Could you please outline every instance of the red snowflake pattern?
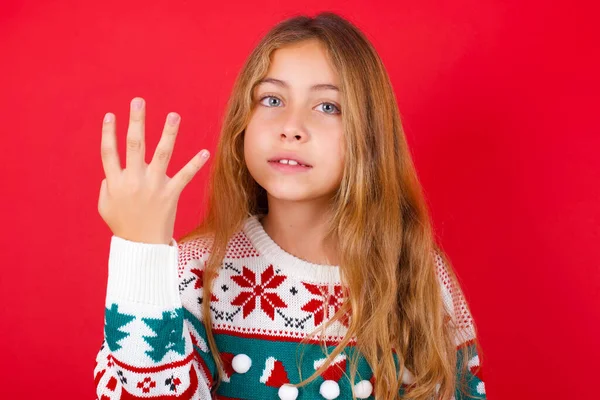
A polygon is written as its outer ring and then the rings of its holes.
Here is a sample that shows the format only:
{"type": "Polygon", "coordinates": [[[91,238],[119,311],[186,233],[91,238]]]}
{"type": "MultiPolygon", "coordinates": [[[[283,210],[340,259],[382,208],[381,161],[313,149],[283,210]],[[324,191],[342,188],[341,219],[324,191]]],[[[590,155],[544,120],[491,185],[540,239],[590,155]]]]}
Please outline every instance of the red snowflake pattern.
{"type": "Polygon", "coordinates": [[[243,307],[243,318],[245,318],[256,308],[256,298],[259,298],[259,308],[263,310],[270,319],[274,320],[275,308],[287,308],[288,306],[278,295],[274,290],[281,285],[281,284],[287,277],[283,275],[275,275],[273,265],[269,265],[261,274],[260,278],[261,284],[256,279],[256,274],[243,265],[243,274],[232,276],[232,280],[237,283],[240,287],[250,289],[247,291],[242,291],[231,303],[231,305],[243,307]]]}
{"type": "MultiPolygon", "coordinates": [[[[320,297],[319,299],[312,299],[300,309],[307,312],[313,313],[315,326],[319,325],[326,319],[330,318],[339,310],[343,303],[344,297],[344,292],[341,285],[335,285],[334,288],[333,293],[330,293],[329,285],[319,285],[302,282],[303,284],[309,292],[320,297]],[[333,312],[329,313],[329,308],[333,306],[333,312]],[[326,307],[323,306],[325,301],[326,307]]],[[[340,321],[347,327],[349,323],[349,315],[347,312],[340,321]]]]}
{"type": "MultiPolygon", "coordinates": [[[[203,276],[204,270],[201,270],[196,268],[189,270],[197,276],[196,283],[195,281],[194,289],[198,289],[203,287],[203,276]]],[[[211,296],[211,302],[218,301],[218,299],[214,293],[212,293],[211,296]]]]}

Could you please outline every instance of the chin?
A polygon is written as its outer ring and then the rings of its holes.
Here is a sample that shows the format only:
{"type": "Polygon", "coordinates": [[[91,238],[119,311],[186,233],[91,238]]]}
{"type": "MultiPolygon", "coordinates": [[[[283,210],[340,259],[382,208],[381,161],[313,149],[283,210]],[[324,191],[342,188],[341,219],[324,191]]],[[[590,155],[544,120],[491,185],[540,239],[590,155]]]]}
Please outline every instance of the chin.
{"type": "Polygon", "coordinates": [[[284,187],[273,185],[263,186],[270,197],[282,201],[293,201],[298,202],[302,201],[306,202],[307,201],[322,200],[327,197],[331,197],[335,192],[318,191],[297,187],[299,186],[291,187],[284,187]]]}
{"type": "Polygon", "coordinates": [[[279,200],[292,201],[304,201],[309,200],[317,196],[309,191],[304,190],[300,188],[279,187],[272,185],[266,185],[268,186],[263,186],[267,192],[269,196],[279,200]]]}

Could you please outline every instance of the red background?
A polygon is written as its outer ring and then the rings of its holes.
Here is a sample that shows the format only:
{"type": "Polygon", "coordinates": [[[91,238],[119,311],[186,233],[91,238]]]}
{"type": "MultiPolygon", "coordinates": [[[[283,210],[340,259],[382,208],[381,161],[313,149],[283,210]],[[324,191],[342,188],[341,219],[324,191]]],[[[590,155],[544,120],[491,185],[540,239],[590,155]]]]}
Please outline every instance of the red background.
{"type": "MultiPolygon", "coordinates": [[[[328,10],[337,11],[358,25],[378,49],[394,84],[405,129],[441,241],[456,268],[480,331],[487,392],[490,399],[594,398],[600,333],[600,167],[598,30],[595,11],[581,2],[486,1],[482,0],[429,1],[373,3],[350,1],[325,2],[328,10]]],[[[119,148],[122,162],[130,99],[138,95],[147,99],[147,162],[152,158],[167,112],[176,111],[183,117],[169,172],[170,177],[203,147],[214,151],[223,110],[234,79],[248,53],[266,31],[285,16],[322,11],[324,2],[220,2],[131,1],[123,2],[39,1],[21,2],[4,0],[0,6],[0,110],[2,129],[2,243],[0,373],[1,398],[94,399],[93,368],[102,337],[110,232],[96,210],[102,171],[100,155],[101,118],[109,110],[117,115],[119,148]]],[[[184,190],[179,204],[176,237],[195,227],[201,212],[197,204],[206,182],[206,169],[184,190]]]]}

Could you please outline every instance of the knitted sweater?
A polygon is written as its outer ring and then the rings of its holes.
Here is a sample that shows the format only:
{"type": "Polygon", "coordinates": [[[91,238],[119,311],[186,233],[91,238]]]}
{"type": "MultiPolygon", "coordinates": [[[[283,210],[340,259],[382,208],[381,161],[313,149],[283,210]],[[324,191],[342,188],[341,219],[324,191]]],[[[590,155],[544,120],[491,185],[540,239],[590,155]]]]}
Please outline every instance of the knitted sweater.
{"type": "MultiPolygon", "coordinates": [[[[350,381],[350,362],[355,346],[354,338],[323,374],[306,386],[297,388],[285,384],[298,383],[311,375],[325,361],[326,355],[316,336],[312,342],[299,347],[300,340],[331,317],[340,306],[343,298],[339,267],[309,263],[284,251],[265,232],[257,215],[245,220],[243,228],[231,238],[210,299],[216,343],[224,363],[224,377],[216,393],[216,399],[352,399],[352,392],[358,398],[373,399],[374,376],[365,359],[360,357],[354,385],[350,381]]],[[[94,372],[97,400],[154,398],[167,399],[211,399],[210,391],[217,377],[216,364],[211,356],[201,312],[203,297],[203,271],[212,247],[210,238],[200,238],[179,244],[173,239],[170,245],[132,242],[113,235],[110,244],[105,314],[104,339],[97,355],[94,372]]],[[[437,269],[445,306],[465,335],[456,340],[457,350],[471,346],[475,337],[471,328],[472,318],[460,304],[464,299],[451,291],[446,267],[438,257],[437,269]]],[[[349,320],[334,323],[326,333],[329,354],[344,335],[349,320]]],[[[476,398],[485,399],[485,387],[481,377],[469,373],[469,391],[476,398]]],[[[412,381],[412,374],[406,370],[400,394],[412,381]]],[[[476,354],[469,362],[470,371],[480,363],[476,354]]],[[[457,390],[456,399],[464,398],[457,390]]]]}

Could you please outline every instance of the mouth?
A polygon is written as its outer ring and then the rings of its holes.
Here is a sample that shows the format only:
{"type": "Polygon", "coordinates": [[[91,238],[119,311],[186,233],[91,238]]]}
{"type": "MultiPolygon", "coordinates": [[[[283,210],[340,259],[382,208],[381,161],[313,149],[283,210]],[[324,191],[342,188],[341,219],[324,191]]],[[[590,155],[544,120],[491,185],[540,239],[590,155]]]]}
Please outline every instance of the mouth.
{"type": "Polygon", "coordinates": [[[283,165],[298,166],[312,168],[312,166],[301,160],[293,159],[274,158],[267,161],[270,163],[278,163],[283,165]]]}
{"type": "Polygon", "coordinates": [[[290,172],[292,173],[309,171],[312,167],[312,166],[295,162],[290,163],[289,160],[275,160],[271,161],[268,161],[268,164],[272,166],[275,169],[282,172],[290,172]]]}

